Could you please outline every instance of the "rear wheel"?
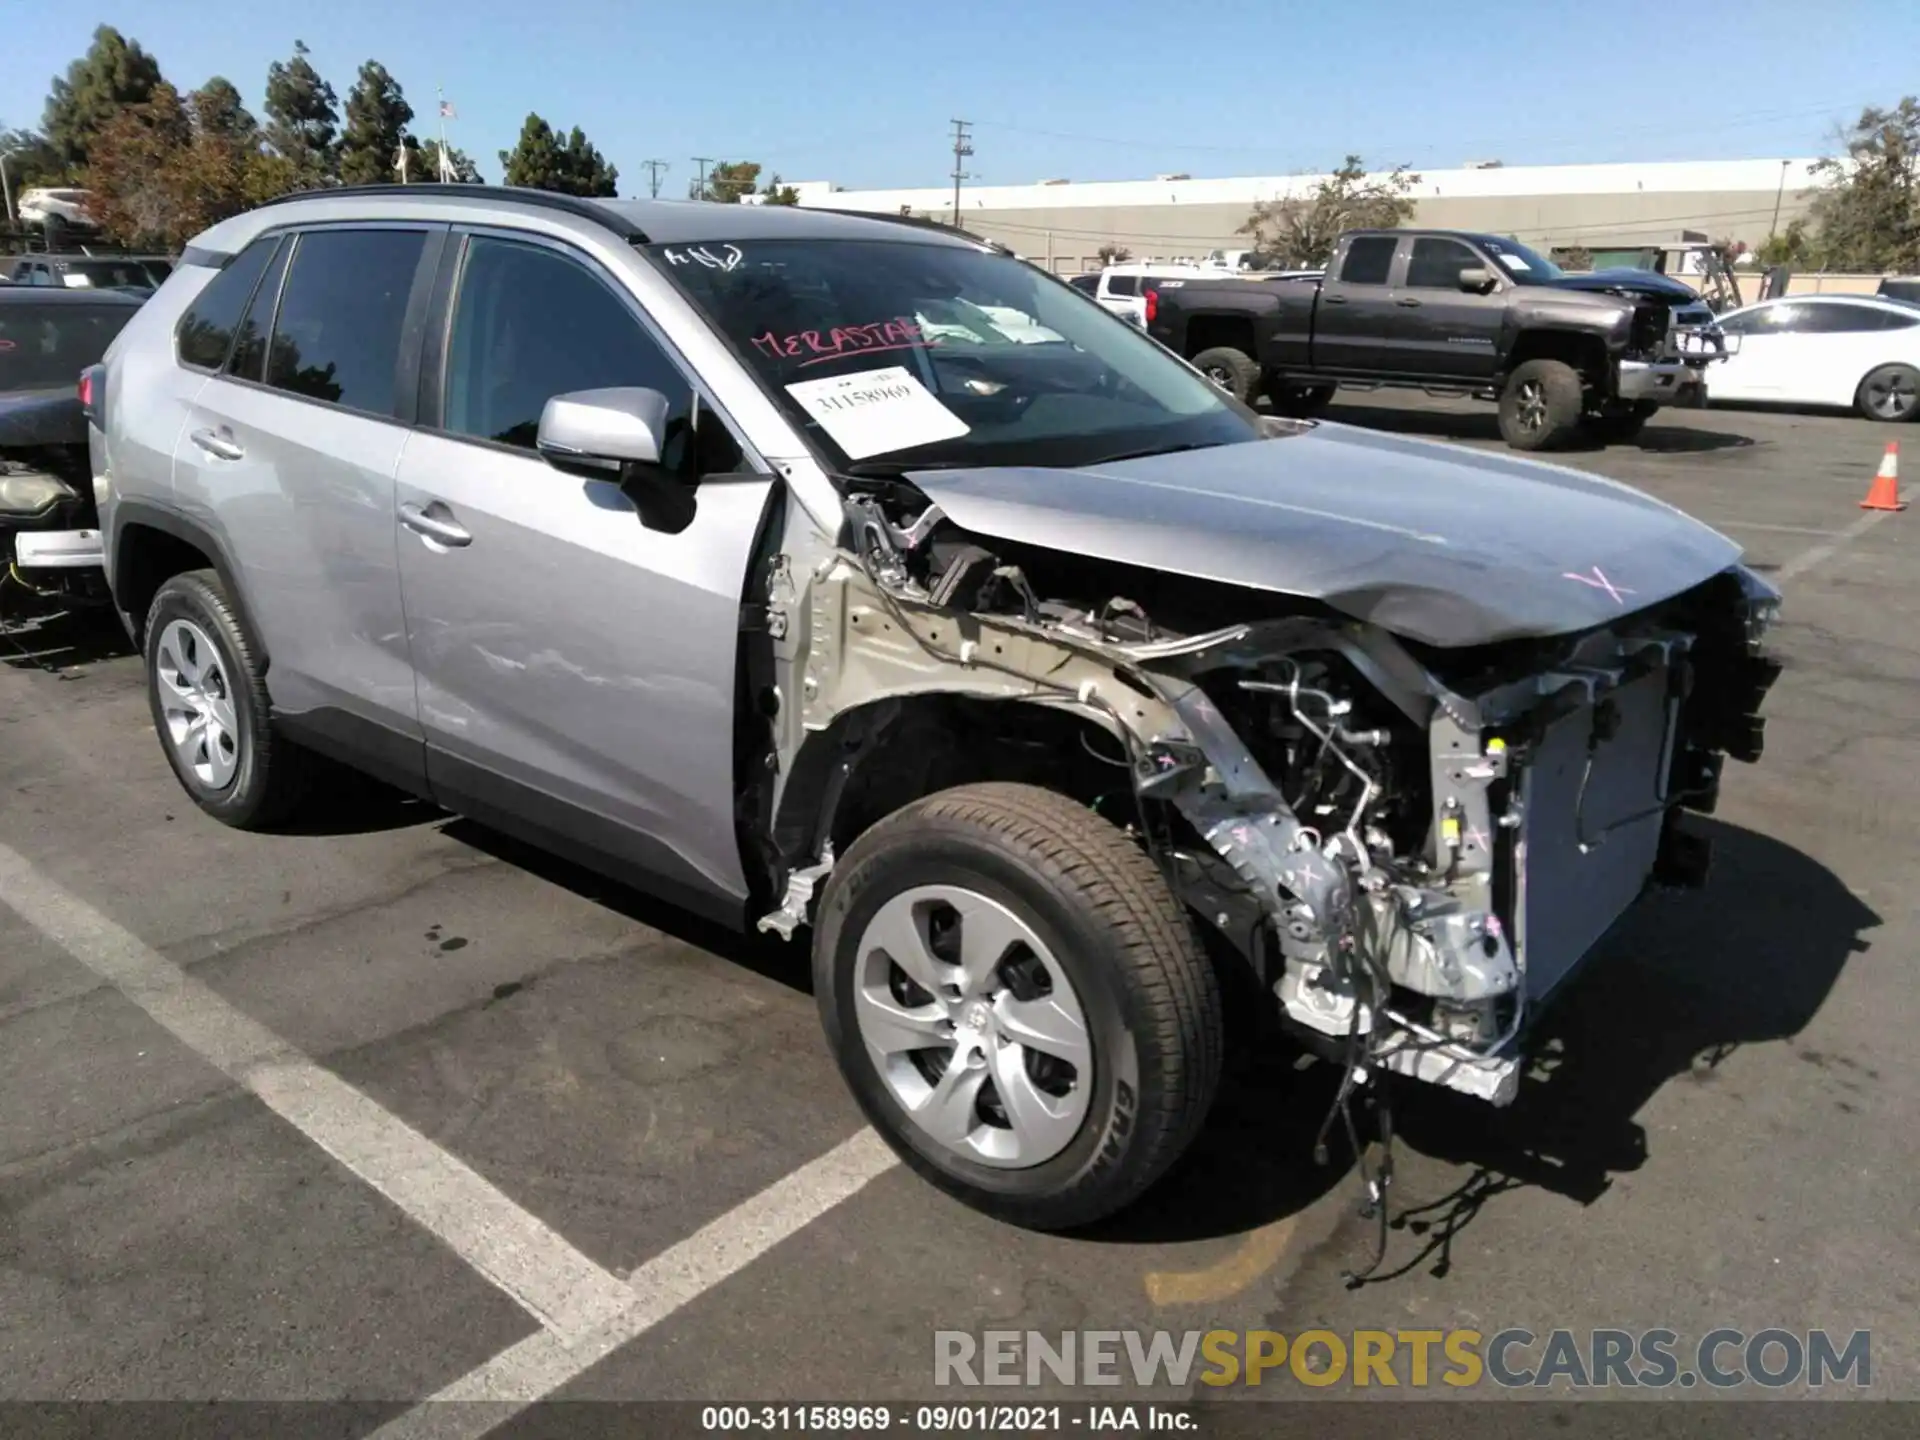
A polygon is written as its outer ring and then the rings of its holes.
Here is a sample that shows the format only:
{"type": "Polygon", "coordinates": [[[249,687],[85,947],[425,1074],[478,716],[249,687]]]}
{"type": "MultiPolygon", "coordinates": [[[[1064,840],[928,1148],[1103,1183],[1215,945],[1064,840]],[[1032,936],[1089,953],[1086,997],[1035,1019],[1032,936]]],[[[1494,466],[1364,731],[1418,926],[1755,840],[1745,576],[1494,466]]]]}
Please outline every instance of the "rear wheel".
{"type": "Polygon", "coordinates": [[[1909,422],[1920,412],[1920,371],[1904,364],[1891,364],[1877,368],[1865,377],[1856,392],[1855,406],[1866,418],[1890,422],[1909,422]]]}
{"type": "Polygon", "coordinates": [[[1236,400],[1250,404],[1257,396],[1262,378],[1260,368],[1254,359],[1241,350],[1224,346],[1203,350],[1191,362],[1203,375],[1236,400]]]}
{"type": "Polygon", "coordinates": [[[943,791],[907,806],[865,832],[831,874],[814,940],[815,987],[825,1030],[844,1076],[867,1116],[911,1168],[968,1204],[1015,1223],[1047,1231],[1084,1225],[1125,1207],[1166,1171],[1191,1143],[1212,1103],[1222,1060],[1222,1014],[1218,982],[1165,878],[1136,845],[1081,803],[1038,787],[994,782],[943,791]]]}
{"type": "Polygon", "coordinates": [[[1514,449],[1529,451],[1548,450],[1565,443],[1578,429],[1584,406],[1584,389],[1580,375],[1570,366],[1558,360],[1541,359],[1524,362],[1512,372],[1499,403],[1499,424],[1504,439],[1514,449]]]}
{"type": "Polygon", "coordinates": [[[176,575],[163,583],[154,597],[144,629],[147,678],[151,713],[166,756],[183,788],[203,811],[238,829],[263,829],[286,819],[306,796],[310,773],[310,756],[273,734],[263,668],[255,645],[236,616],[215,571],[203,570],[176,575]]]}

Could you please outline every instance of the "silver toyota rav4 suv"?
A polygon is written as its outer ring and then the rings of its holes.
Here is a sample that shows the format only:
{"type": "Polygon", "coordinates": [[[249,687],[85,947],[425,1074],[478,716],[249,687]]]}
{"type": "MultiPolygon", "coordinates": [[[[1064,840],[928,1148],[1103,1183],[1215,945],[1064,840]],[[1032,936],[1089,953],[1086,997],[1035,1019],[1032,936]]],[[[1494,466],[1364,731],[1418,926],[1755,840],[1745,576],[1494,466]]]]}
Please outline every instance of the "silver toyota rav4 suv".
{"type": "Polygon", "coordinates": [[[867,1116],[920,1173],[988,1211],[1034,1227],[1078,1226],[1131,1202],[1182,1154],[1210,1107],[1226,1043],[1295,1043],[1344,1070],[1339,1092],[1436,1083],[1503,1105],[1514,1095],[1532,1022],[1597,940],[1649,883],[1698,884],[1707,856],[1682,813],[1712,809],[1724,756],[1757,759],[1775,593],[1716,532],[1623,485],[1513,458],[1254,413],[1084,295],[993,245],[947,227],[792,208],[590,200],[451,185],[337,190],[271,204],[206,231],[116,342],[88,391],[110,587],[143,656],[161,749],[198,806],[229,825],[264,828],[287,818],[330,758],[744,928],[811,937],[815,991],[830,1046],[867,1116]]]}

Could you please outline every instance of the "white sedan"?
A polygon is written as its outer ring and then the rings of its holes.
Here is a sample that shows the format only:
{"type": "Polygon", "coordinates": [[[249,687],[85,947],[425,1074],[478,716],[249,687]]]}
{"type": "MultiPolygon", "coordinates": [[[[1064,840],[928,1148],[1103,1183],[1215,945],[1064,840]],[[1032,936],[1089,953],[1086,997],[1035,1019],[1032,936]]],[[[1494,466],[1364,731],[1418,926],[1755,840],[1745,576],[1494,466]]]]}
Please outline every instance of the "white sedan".
{"type": "Polygon", "coordinates": [[[1789,296],[1740,308],[1718,317],[1722,331],[1737,338],[1737,351],[1710,367],[1708,382],[1709,400],[1851,407],[1872,420],[1908,421],[1920,414],[1920,304],[1869,296],[1789,296]]]}

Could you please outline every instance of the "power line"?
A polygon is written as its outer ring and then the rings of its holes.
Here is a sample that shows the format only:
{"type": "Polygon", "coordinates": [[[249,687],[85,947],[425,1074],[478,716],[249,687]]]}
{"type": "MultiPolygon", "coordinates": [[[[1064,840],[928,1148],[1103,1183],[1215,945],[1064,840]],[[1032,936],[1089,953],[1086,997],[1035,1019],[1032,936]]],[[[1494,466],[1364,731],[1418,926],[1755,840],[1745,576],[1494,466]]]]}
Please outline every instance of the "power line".
{"type": "Polygon", "coordinates": [[[959,223],[961,183],[967,176],[963,168],[963,160],[974,153],[967,134],[969,122],[955,118],[952,122],[954,129],[953,151],[954,157],[954,168],[952,175],[954,185],[952,223],[957,227],[959,223]]]}
{"type": "Polygon", "coordinates": [[[649,159],[642,162],[642,166],[649,171],[650,181],[650,195],[654,198],[658,197],[660,186],[660,173],[671,168],[668,161],[657,159],[649,159]]]}

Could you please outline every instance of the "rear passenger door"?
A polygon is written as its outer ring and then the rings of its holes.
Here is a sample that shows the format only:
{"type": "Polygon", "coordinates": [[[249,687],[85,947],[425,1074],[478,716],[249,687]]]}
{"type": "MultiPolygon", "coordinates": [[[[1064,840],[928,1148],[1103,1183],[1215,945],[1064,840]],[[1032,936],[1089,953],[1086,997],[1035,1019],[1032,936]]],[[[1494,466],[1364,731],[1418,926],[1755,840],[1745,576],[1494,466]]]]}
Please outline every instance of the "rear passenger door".
{"type": "Polygon", "coordinates": [[[1404,362],[1397,362],[1386,345],[1396,314],[1390,282],[1398,236],[1390,235],[1359,235],[1350,240],[1323,282],[1315,310],[1312,352],[1312,368],[1329,372],[1391,372],[1404,362]]]}
{"type": "MultiPolygon", "coordinates": [[[[395,554],[395,474],[408,437],[417,386],[420,315],[447,231],[445,226],[384,224],[312,228],[283,236],[228,347],[211,340],[197,357],[215,372],[194,398],[175,455],[176,502],[218,533],[233,558],[252,622],[267,652],[274,709],[310,740],[350,749],[360,763],[401,783],[419,784],[423,761],[395,554]]],[[[182,361],[192,356],[194,315],[188,312],[180,339],[182,361]]]]}
{"type": "Polygon", "coordinates": [[[736,686],[743,586],[773,482],[749,462],[726,417],[654,330],[630,295],[583,254],[542,237],[477,229],[458,240],[443,277],[425,365],[421,423],[400,464],[397,543],[432,792],[449,807],[530,834],[545,845],[642,873],[653,887],[696,908],[736,907],[747,893],[734,823],[736,686]],[[665,463],[694,485],[676,530],[648,528],[614,478],[588,480],[546,464],[534,446],[545,402],[558,393],[618,386],[658,389],[669,401],[665,463]]]}

